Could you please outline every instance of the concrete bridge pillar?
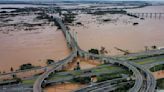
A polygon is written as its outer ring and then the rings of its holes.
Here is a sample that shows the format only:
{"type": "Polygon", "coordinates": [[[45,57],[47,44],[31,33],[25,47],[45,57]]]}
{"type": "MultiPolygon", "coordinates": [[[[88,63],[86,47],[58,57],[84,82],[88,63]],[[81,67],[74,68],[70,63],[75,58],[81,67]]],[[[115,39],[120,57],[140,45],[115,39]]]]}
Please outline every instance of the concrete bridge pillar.
{"type": "Polygon", "coordinates": [[[106,64],[108,61],[107,60],[103,58],[99,58],[101,63],[104,64],[106,64]]]}
{"type": "Polygon", "coordinates": [[[154,17],[156,18],[157,17],[157,13],[154,13],[154,17]]]}
{"type": "Polygon", "coordinates": [[[80,51],[77,51],[77,55],[83,58],[85,57],[83,53],[80,53],[80,51]]]}
{"type": "Polygon", "coordinates": [[[112,64],[114,64],[114,61],[112,60],[108,61],[112,64]]]}
{"type": "Polygon", "coordinates": [[[153,14],[154,13],[150,13],[150,18],[152,18],[153,14]]]}
{"type": "Polygon", "coordinates": [[[84,54],[83,52],[82,56],[82,58],[83,56],[86,61],[89,57],[88,54],[84,54]]]}
{"type": "Polygon", "coordinates": [[[102,59],[105,64],[111,63],[106,59],[104,58],[102,59]]]}
{"type": "Polygon", "coordinates": [[[89,57],[91,58],[89,59],[94,60],[94,57],[92,56],[89,57]]]}
{"type": "Polygon", "coordinates": [[[136,14],[139,16],[137,17],[140,17],[140,13],[136,14]]]}
{"type": "Polygon", "coordinates": [[[162,13],[159,13],[159,20],[161,17],[162,13]]]}
{"type": "Polygon", "coordinates": [[[134,13],[135,16],[137,16],[137,13],[134,13]]]}
{"type": "Polygon", "coordinates": [[[144,13],[142,13],[141,15],[142,19],[144,17],[144,13]]]}
{"type": "Polygon", "coordinates": [[[145,13],[146,17],[148,17],[148,13],[145,13]]]}
{"type": "Polygon", "coordinates": [[[41,85],[42,89],[43,88],[46,86],[46,82],[45,79],[41,85]]]}

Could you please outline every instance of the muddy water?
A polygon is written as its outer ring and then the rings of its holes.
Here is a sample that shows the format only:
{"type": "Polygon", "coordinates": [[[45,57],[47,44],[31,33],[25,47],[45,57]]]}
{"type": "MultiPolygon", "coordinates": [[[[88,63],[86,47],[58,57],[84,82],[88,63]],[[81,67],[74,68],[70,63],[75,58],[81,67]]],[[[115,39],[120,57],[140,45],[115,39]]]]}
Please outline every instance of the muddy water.
{"type": "Polygon", "coordinates": [[[73,83],[67,83],[65,84],[60,84],[48,87],[45,89],[45,92],[72,92],[84,86],[85,85],[73,83]]]}
{"type": "MultiPolygon", "coordinates": [[[[144,46],[147,46],[152,47],[150,46],[155,45],[158,47],[163,47],[164,45],[164,30],[163,32],[164,26],[163,27],[164,21],[164,19],[153,19],[147,18],[144,20],[137,19],[133,18],[123,15],[110,15],[110,14],[99,16],[95,16],[83,14],[77,16],[77,21],[83,22],[84,26],[75,26],[71,27],[72,30],[77,32],[77,38],[81,48],[85,50],[87,50],[91,48],[96,48],[100,49],[102,45],[103,46],[104,46],[109,53],[109,55],[112,55],[123,54],[123,53],[113,48],[116,47],[126,50],[128,50],[131,52],[135,52],[142,51],[144,50],[144,46]],[[98,21],[103,19],[111,19],[112,21],[104,23],[103,21],[103,23],[100,21],[98,21]],[[139,23],[139,25],[133,26],[134,21],[139,23]]],[[[163,10],[164,8],[164,7],[162,8],[163,10]]]]}
{"type": "Polygon", "coordinates": [[[51,59],[58,60],[64,58],[69,55],[69,49],[68,49],[66,44],[65,39],[62,32],[58,30],[57,32],[55,27],[48,26],[41,29],[34,30],[30,31],[13,31],[8,33],[10,34],[2,34],[4,33],[0,32],[0,42],[1,43],[0,48],[0,71],[9,71],[11,66],[15,69],[16,69],[22,64],[27,63],[31,63],[38,66],[44,66],[46,62],[47,59],[51,59]]]}
{"type": "Polygon", "coordinates": [[[159,79],[164,78],[164,71],[162,69],[161,71],[153,72],[154,77],[157,79],[159,79]]]}
{"type": "MultiPolygon", "coordinates": [[[[164,45],[164,33],[163,29],[164,29],[163,23],[164,25],[164,20],[160,19],[149,19],[141,20],[125,16],[121,15],[116,15],[94,16],[83,14],[79,14],[81,15],[77,16],[77,21],[81,21],[84,26],[71,26],[71,30],[77,32],[78,42],[81,48],[85,50],[87,50],[91,48],[96,48],[100,49],[102,45],[103,46],[104,46],[109,53],[108,55],[113,55],[122,54],[122,53],[114,49],[114,47],[118,47],[126,50],[126,49],[130,51],[131,52],[135,52],[142,51],[144,50],[144,46],[149,46],[156,45],[159,47],[163,47],[164,45]],[[107,23],[103,23],[96,19],[104,19],[108,18],[112,19],[112,21],[107,23]],[[139,25],[133,26],[134,21],[139,23],[139,25]]],[[[71,84],[68,86],[67,87],[62,84],[63,85],[60,85],[52,86],[46,89],[46,92],[69,92],[73,91],[70,89],[77,89],[77,87],[71,84]]],[[[158,78],[155,73],[156,78],[158,78]]]]}

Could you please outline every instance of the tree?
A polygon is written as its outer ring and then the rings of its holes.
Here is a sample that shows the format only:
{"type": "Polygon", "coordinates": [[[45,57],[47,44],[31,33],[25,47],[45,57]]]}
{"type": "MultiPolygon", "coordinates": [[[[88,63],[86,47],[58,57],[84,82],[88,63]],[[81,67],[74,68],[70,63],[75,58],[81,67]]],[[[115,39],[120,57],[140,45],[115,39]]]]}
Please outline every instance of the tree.
{"type": "Polygon", "coordinates": [[[145,46],[145,51],[148,51],[149,50],[148,46],[145,46]]]}
{"type": "Polygon", "coordinates": [[[47,60],[46,64],[49,65],[55,62],[54,61],[54,60],[51,59],[47,59],[47,60]]]}
{"type": "Polygon", "coordinates": [[[95,49],[91,49],[90,51],[89,49],[89,53],[95,54],[99,54],[99,50],[95,49]]]}
{"type": "Polygon", "coordinates": [[[100,52],[102,54],[107,54],[109,52],[105,49],[106,48],[102,46],[100,52]]]}
{"type": "Polygon", "coordinates": [[[13,79],[16,78],[18,77],[14,74],[12,74],[13,79]]]}
{"type": "Polygon", "coordinates": [[[17,77],[15,78],[17,82],[22,83],[22,79],[17,77]]]}
{"type": "Polygon", "coordinates": [[[80,70],[81,68],[80,69],[80,64],[81,63],[77,62],[77,67],[73,69],[76,70],[80,70]]]}
{"type": "Polygon", "coordinates": [[[81,77],[77,78],[74,78],[75,83],[76,82],[80,82],[81,84],[85,84],[91,82],[91,78],[89,77],[81,77]]]}
{"type": "Polygon", "coordinates": [[[12,73],[14,71],[13,67],[11,67],[10,70],[12,73]]]}
{"type": "Polygon", "coordinates": [[[154,49],[157,49],[157,46],[154,45],[150,48],[154,49]]]}
{"type": "Polygon", "coordinates": [[[34,66],[30,63],[26,63],[28,64],[24,64],[20,66],[20,70],[24,70],[34,68],[34,66]]]}

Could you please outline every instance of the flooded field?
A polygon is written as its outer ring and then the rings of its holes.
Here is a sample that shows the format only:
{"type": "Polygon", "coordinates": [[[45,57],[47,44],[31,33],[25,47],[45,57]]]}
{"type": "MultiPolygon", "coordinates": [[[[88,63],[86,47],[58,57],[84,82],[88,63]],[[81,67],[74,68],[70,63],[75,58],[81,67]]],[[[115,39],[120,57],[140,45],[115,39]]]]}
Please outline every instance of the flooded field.
{"type": "MultiPolygon", "coordinates": [[[[12,16],[8,15],[3,15],[0,21],[0,44],[1,42],[0,49],[0,68],[1,66],[0,72],[4,71],[8,72],[12,66],[14,70],[18,69],[20,65],[28,63],[30,63],[36,66],[45,66],[46,64],[47,59],[52,59],[56,61],[64,58],[69,55],[69,50],[67,47],[64,35],[63,34],[60,30],[57,30],[57,27],[52,24],[54,23],[50,23],[46,20],[43,20],[35,18],[39,15],[33,14],[21,14],[12,16]]],[[[26,7],[23,5],[19,7],[26,7]]]]}
{"type": "MultiPolygon", "coordinates": [[[[107,54],[112,55],[122,54],[123,53],[113,48],[116,47],[120,48],[124,50],[128,50],[131,52],[137,52],[145,50],[145,48],[143,47],[147,46],[151,48],[151,46],[155,45],[158,47],[163,47],[164,45],[164,30],[163,32],[164,26],[163,27],[164,21],[164,17],[163,19],[145,18],[145,20],[134,18],[124,15],[115,14],[97,15],[79,14],[76,19],[77,22],[80,22],[84,25],[82,26],[71,26],[71,28],[72,30],[77,32],[77,38],[81,48],[85,50],[88,50],[92,48],[96,48],[100,49],[101,47],[102,46],[106,48],[107,49],[109,53],[107,54]],[[104,19],[108,19],[110,21],[106,22],[103,22],[104,19]],[[133,25],[133,23],[138,23],[138,25],[133,25]]],[[[151,9],[155,8],[153,12],[158,12],[158,11],[155,11],[157,7],[158,6],[152,6],[151,9]]],[[[163,10],[164,8],[164,7],[160,6],[159,5],[159,10],[163,10]]],[[[147,12],[147,7],[145,7],[144,9],[143,7],[143,11],[147,12]]],[[[141,11],[142,9],[142,8],[140,9],[141,11]]],[[[159,11],[160,12],[162,12],[163,11],[159,11]]]]}
{"type": "Polygon", "coordinates": [[[0,33],[0,44],[1,42],[0,49],[0,59],[1,63],[0,64],[1,70],[9,70],[10,68],[11,67],[18,68],[19,65],[26,63],[32,63],[32,64],[41,66],[46,64],[46,60],[48,59],[52,59],[57,60],[64,58],[69,54],[69,51],[66,44],[65,39],[61,31],[56,31],[56,28],[52,27],[47,27],[44,29],[39,29],[32,32],[11,32],[8,34],[4,34],[0,33]]]}
{"type": "MultiPolygon", "coordinates": [[[[76,22],[81,22],[84,26],[70,26],[71,31],[77,31],[77,36],[78,42],[81,48],[87,51],[92,48],[96,48],[100,49],[102,46],[105,47],[108,52],[108,55],[114,55],[123,54],[123,53],[113,48],[116,47],[120,48],[124,50],[128,50],[131,52],[137,52],[145,50],[145,46],[151,47],[151,46],[155,45],[158,47],[164,47],[164,31],[161,29],[164,29],[164,18],[159,19],[155,19],[145,18],[145,20],[136,19],[125,15],[113,14],[99,15],[79,14],[76,18],[76,22]],[[105,19],[109,19],[110,21],[104,22],[105,19]],[[135,25],[132,24],[136,22],[140,24],[135,25]]],[[[58,60],[63,58],[67,56],[69,52],[68,48],[67,50],[65,39],[61,31],[57,31],[55,26],[46,25],[41,27],[36,27],[30,31],[22,31],[27,29],[25,28],[19,28],[11,26],[5,27],[0,27],[0,43],[2,43],[0,46],[0,61],[5,63],[0,63],[1,71],[8,70],[12,67],[17,69],[19,65],[26,63],[31,63],[36,65],[41,66],[45,65],[46,59],[51,59],[58,60]]],[[[26,22],[31,23],[46,23],[45,21],[41,21],[33,20],[34,17],[36,17],[35,15],[31,16],[26,16],[17,16],[8,18],[8,20],[12,19],[12,21],[8,21],[9,24],[26,22]]],[[[142,12],[140,11],[147,12],[149,11],[154,12],[164,12],[164,6],[151,6],[143,8],[135,9],[130,9],[126,11],[131,12],[142,12]]],[[[23,5],[19,7],[40,7],[33,5],[23,5]]],[[[16,7],[17,5],[12,6],[11,4],[6,6],[2,5],[0,7],[16,7]]],[[[86,6],[84,5],[76,5],[79,6],[86,6]]],[[[4,23],[1,20],[0,23],[4,23]]]]}

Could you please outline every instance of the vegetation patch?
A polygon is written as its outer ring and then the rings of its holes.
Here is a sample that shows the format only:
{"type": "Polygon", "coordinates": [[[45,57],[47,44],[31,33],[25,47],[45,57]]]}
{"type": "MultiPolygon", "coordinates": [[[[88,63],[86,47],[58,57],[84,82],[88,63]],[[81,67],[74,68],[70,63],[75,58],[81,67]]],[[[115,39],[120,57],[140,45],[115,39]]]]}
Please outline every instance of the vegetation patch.
{"type": "Polygon", "coordinates": [[[157,88],[160,89],[164,89],[164,78],[157,80],[157,88]]]}

